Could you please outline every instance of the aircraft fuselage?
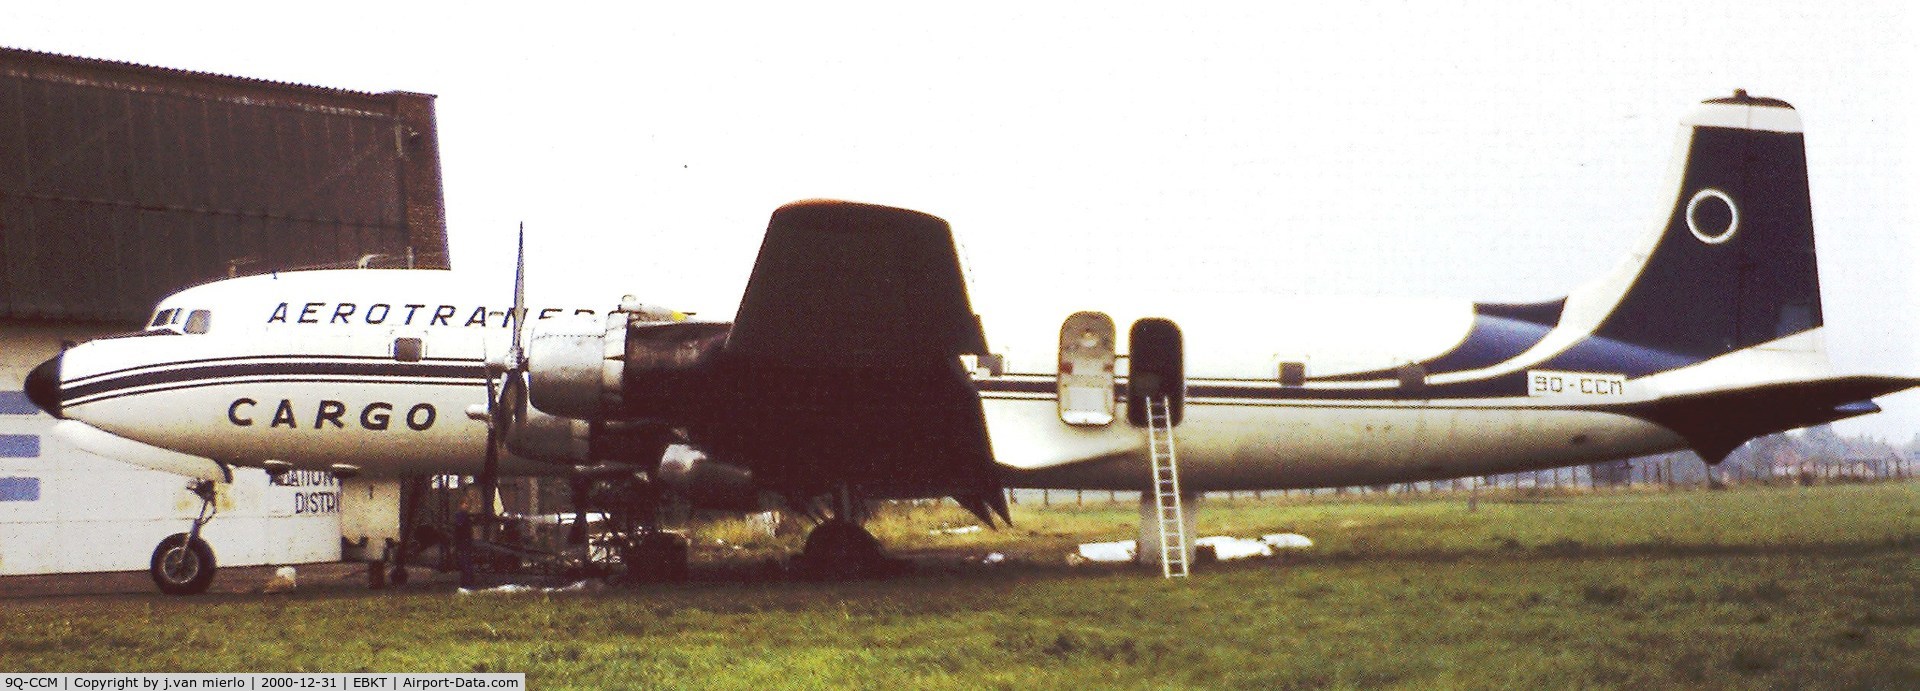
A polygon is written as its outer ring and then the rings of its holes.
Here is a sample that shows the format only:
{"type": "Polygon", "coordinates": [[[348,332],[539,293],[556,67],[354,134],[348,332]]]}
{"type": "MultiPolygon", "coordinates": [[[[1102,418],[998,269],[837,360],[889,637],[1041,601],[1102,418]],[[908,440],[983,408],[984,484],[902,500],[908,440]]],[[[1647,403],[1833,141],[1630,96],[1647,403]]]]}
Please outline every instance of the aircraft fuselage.
{"type": "MultiPolygon", "coordinates": [[[[154,446],[243,466],[271,459],[318,471],[342,463],[379,475],[479,472],[486,427],[466,412],[487,402],[486,357],[501,350],[508,335],[502,311],[435,299],[454,278],[448,274],[344,271],[230,281],[188,290],[163,301],[158,312],[212,305],[212,329],[200,334],[161,331],[85,343],[64,354],[64,415],[108,432],[154,446]],[[366,296],[309,304],[276,296],[302,292],[288,285],[357,285],[366,296]],[[396,352],[398,339],[418,339],[420,353],[396,352]],[[414,323],[406,323],[405,311],[366,305],[413,305],[414,323]]],[[[1199,377],[1189,382],[1185,417],[1177,431],[1186,485],[1196,489],[1294,488],[1452,477],[1573,464],[1678,448],[1686,443],[1671,431],[1631,416],[1586,409],[1595,400],[1627,400],[1622,391],[1544,398],[1313,400],[1248,370],[1248,377],[1199,377]]],[[[1147,482],[1144,430],[1121,419],[1104,426],[1065,425],[1059,414],[1055,372],[995,375],[982,372],[975,379],[995,457],[1012,485],[1037,487],[1135,489],[1147,482]]],[[[1271,364],[1233,353],[1297,352],[1299,344],[1193,343],[1193,372],[1217,374],[1271,364]]],[[[1419,326],[1430,332],[1402,342],[1439,344],[1458,339],[1459,319],[1429,320],[1419,326]]],[[[562,474],[567,466],[507,455],[502,471],[514,474],[562,474]]],[[[530,309],[529,320],[538,329],[541,310],[554,319],[589,309],[570,307],[530,309]]]]}

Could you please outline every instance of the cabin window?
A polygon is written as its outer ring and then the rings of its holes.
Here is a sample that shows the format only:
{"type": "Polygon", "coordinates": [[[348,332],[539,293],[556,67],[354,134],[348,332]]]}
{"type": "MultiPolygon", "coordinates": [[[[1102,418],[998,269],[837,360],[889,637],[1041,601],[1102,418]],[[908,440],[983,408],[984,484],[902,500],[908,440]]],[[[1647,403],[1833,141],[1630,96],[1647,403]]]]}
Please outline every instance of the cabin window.
{"type": "Polygon", "coordinates": [[[155,315],[149,326],[153,328],[164,326],[170,323],[176,311],[173,309],[159,310],[155,315]]]}
{"type": "Polygon", "coordinates": [[[192,311],[187,318],[184,329],[187,334],[206,334],[210,326],[210,311],[202,309],[192,311]]]}
{"type": "Polygon", "coordinates": [[[1421,392],[1425,387],[1427,373],[1425,367],[1419,364],[1407,364],[1401,366],[1396,370],[1401,388],[1409,392],[1421,392]]]}
{"type": "Polygon", "coordinates": [[[1305,364],[1298,362],[1281,362],[1278,369],[1278,376],[1280,384],[1285,387],[1303,387],[1305,382],[1305,364]]]}
{"type": "Polygon", "coordinates": [[[396,361],[407,362],[418,362],[424,358],[424,344],[422,339],[415,337],[404,337],[395,339],[393,347],[393,357],[396,361]]]}

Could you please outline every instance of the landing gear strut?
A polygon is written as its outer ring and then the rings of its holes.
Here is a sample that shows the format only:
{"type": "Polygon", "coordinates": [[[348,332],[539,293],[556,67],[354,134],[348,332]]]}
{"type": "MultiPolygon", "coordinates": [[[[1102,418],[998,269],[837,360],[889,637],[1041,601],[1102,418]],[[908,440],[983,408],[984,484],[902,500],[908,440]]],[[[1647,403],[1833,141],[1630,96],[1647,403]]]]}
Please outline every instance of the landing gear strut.
{"type": "Polygon", "coordinates": [[[413,543],[420,524],[419,512],[427,490],[432,480],[421,475],[401,479],[398,531],[398,540],[388,540],[378,561],[369,564],[370,587],[377,589],[390,585],[403,588],[409,581],[408,557],[421,547],[413,543]]]}
{"type": "Polygon", "coordinates": [[[582,544],[594,540],[586,533],[585,508],[588,502],[606,512],[607,518],[603,524],[604,538],[617,551],[627,581],[632,583],[673,582],[686,580],[689,572],[689,545],[685,536],[660,529],[663,506],[658,485],[645,473],[629,473],[596,481],[581,478],[575,486],[577,511],[575,529],[582,544]]]}
{"type": "Polygon", "coordinates": [[[170,535],[157,545],[150,560],[150,576],[161,591],[169,595],[193,595],[205,592],[213,580],[216,570],[215,557],[210,547],[200,536],[200,531],[217,513],[214,482],[210,480],[198,480],[187,486],[202,502],[201,509],[188,532],[170,535]]]}
{"type": "Polygon", "coordinates": [[[649,478],[627,493],[632,503],[615,513],[623,541],[622,556],[627,578],[632,582],[678,582],[687,579],[689,560],[689,543],[683,535],[662,530],[660,526],[663,507],[658,486],[649,478]]]}

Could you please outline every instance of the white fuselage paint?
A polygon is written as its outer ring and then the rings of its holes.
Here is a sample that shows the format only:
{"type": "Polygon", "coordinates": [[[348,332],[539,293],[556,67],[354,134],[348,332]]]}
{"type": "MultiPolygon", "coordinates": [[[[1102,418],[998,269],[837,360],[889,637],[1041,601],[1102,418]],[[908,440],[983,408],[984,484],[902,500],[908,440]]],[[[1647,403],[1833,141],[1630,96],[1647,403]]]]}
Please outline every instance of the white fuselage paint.
{"type": "MultiPolygon", "coordinates": [[[[486,428],[465,412],[487,401],[481,362],[506,349],[505,300],[481,301],[446,272],[324,271],[229,280],[187,290],[163,300],[158,309],[207,309],[213,314],[207,333],[104,339],[68,351],[64,375],[69,391],[108,378],[217,367],[220,375],[72,397],[67,412],[72,418],[119,436],[175,451],[246,466],[275,459],[308,469],[348,463],[374,475],[479,472],[486,428]],[[395,338],[421,338],[425,358],[412,364],[393,359],[395,338]]],[[[1330,486],[1453,477],[1576,464],[1678,448],[1685,442],[1664,428],[1631,417],[1577,409],[1561,399],[1522,397],[1463,401],[1384,400],[1360,402],[1191,398],[1177,436],[1184,484],[1197,490],[1330,486]]],[[[1315,376],[1380,368],[1436,355],[1458,344],[1471,326],[1472,307],[1458,303],[1340,300],[1286,302],[1287,327],[1223,312],[1183,321],[1173,315],[1187,337],[1188,370],[1197,382],[1278,389],[1273,370],[1280,360],[1310,362],[1315,376]]],[[[1147,478],[1144,432],[1121,418],[1102,428],[1063,424],[1053,393],[985,392],[983,406],[996,458],[1015,486],[1137,489],[1147,478]]],[[[1031,356],[1015,364],[1051,363],[1059,320],[1003,350],[1031,356]]],[[[507,456],[503,473],[559,474],[565,467],[507,456]]],[[[529,301],[534,329],[543,311],[555,319],[589,307],[545,307],[538,299],[529,301]]],[[[1052,369],[1004,378],[1051,386],[1052,369]]],[[[598,315],[618,302],[607,298],[598,315]]]]}
{"type": "MultiPolygon", "coordinates": [[[[505,351],[510,335],[505,326],[511,295],[487,297],[502,291],[475,289],[449,272],[314,271],[239,278],[190,288],[163,299],[155,311],[207,309],[212,315],[206,333],[132,336],[91,341],[65,352],[62,365],[68,416],[98,429],[151,445],[229,463],[252,466],[271,459],[315,470],[346,463],[376,475],[471,474],[481,470],[487,431],[485,423],[470,419],[465,411],[488,400],[482,362],[505,351]],[[74,395],[90,383],[139,374],[166,381],[168,373],[222,367],[231,374],[120,389],[98,396],[74,395]],[[395,340],[419,338],[424,350],[419,363],[395,360],[395,340]],[[339,364],[331,374],[315,372],[339,364]]],[[[594,307],[536,299],[528,300],[530,323],[590,311],[602,316],[619,303],[617,295],[594,307]]],[[[565,468],[506,455],[501,470],[511,474],[554,474],[565,468]]]]}
{"type": "MultiPolygon", "coordinates": [[[[1190,398],[1175,436],[1183,486],[1204,490],[1305,488],[1441,479],[1581,464],[1683,448],[1685,441],[1665,428],[1625,415],[1533,405],[1512,399],[1439,403],[1416,401],[1335,403],[1292,401],[1244,401],[1190,398]]],[[[1071,427],[1058,422],[1054,398],[988,395],[983,401],[995,455],[1018,485],[1039,488],[1140,489],[1149,478],[1144,431],[1121,420],[1102,428],[1071,427]]]]}

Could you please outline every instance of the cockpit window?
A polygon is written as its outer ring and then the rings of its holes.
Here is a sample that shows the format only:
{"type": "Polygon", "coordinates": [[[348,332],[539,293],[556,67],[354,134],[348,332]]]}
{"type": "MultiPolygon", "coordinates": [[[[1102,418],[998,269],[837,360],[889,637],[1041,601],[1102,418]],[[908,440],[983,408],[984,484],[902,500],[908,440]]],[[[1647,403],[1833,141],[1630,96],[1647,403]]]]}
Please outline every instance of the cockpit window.
{"type": "Polygon", "coordinates": [[[209,310],[190,310],[186,308],[169,308],[157,311],[145,330],[147,335],[181,334],[204,334],[210,329],[211,315],[209,310]]]}
{"type": "Polygon", "coordinates": [[[189,334],[203,334],[207,332],[210,325],[210,310],[199,309],[191,311],[186,320],[184,331],[189,334]]]}

